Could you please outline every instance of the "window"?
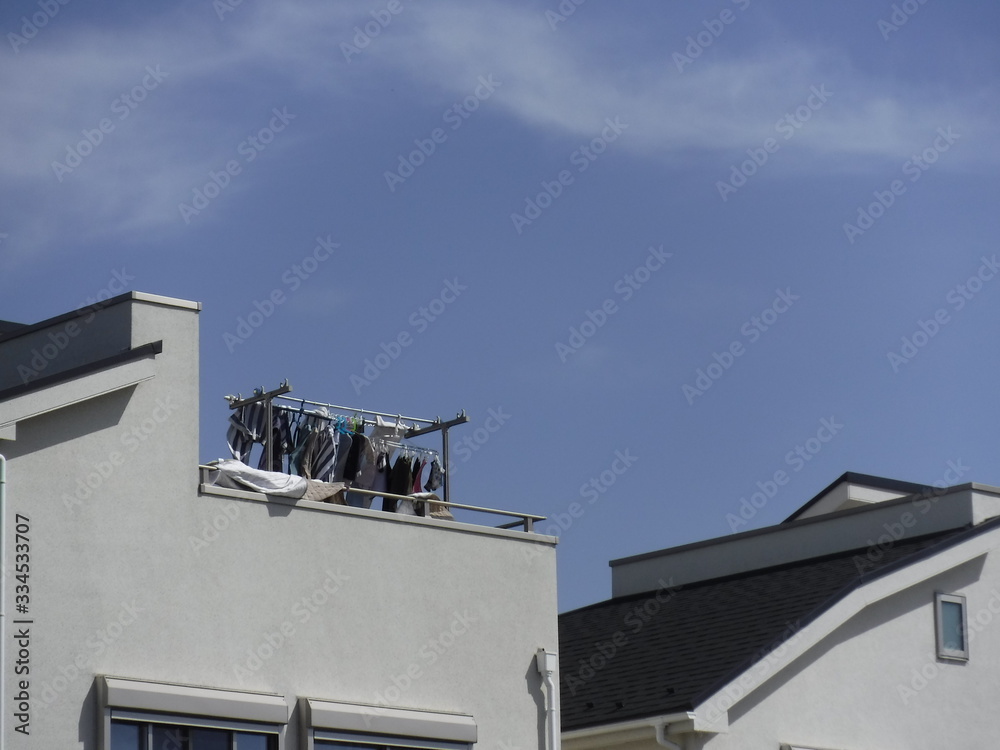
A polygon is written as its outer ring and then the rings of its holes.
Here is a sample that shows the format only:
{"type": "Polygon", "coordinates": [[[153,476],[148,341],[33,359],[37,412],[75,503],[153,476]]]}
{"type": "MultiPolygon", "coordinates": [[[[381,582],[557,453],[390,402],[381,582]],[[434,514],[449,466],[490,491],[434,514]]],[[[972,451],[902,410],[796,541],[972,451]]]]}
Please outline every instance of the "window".
{"type": "Polygon", "coordinates": [[[289,706],[282,696],[135,680],[98,676],[103,718],[101,725],[101,750],[284,750],[286,724],[290,716],[289,706]]]}
{"type": "Polygon", "coordinates": [[[935,620],[938,658],[965,661],[969,659],[967,621],[966,614],[966,600],[964,596],[937,593],[935,599],[935,620]]]}
{"type": "Polygon", "coordinates": [[[438,750],[467,750],[472,746],[466,742],[452,742],[440,740],[426,740],[409,737],[400,737],[369,735],[349,733],[335,733],[314,731],[314,750],[411,750],[415,749],[438,750]],[[324,737],[338,737],[343,739],[324,739],[324,737]]]}
{"type": "Polygon", "coordinates": [[[348,703],[302,699],[303,709],[309,733],[309,747],[315,750],[470,750],[478,738],[477,726],[471,715],[348,703]]]}
{"type": "MultiPolygon", "coordinates": [[[[204,727],[170,723],[131,721],[111,719],[111,750],[277,750],[277,733],[261,731],[242,731],[230,728],[204,727]]],[[[176,717],[178,722],[191,721],[176,717]]]]}

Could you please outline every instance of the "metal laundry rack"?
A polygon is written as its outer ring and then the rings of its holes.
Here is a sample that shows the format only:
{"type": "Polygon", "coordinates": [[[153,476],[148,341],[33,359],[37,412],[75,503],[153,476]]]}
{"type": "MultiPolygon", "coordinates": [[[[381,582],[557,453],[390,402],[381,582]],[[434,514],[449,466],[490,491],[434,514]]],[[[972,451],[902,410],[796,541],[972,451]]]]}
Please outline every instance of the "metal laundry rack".
{"type": "Polygon", "coordinates": [[[264,439],[265,465],[266,470],[273,470],[270,443],[272,434],[274,399],[279,398],[299,404],[325,408],[334,411],[384,417],[417,424],[401,436],[406,439],[417,437],[439,431],[442,437],[443,499],[445,503],[450,503],[449,442],[449,431],[451,427],[468,422],[469,418],[463,409],[454,419],[443,421],[439,417],[433,420],[314,401],[286,396],[293,388],[285,379],[277,389],[265,392],[262,387],[254,390],[254,395],[244,399],[241,394],[225,396],[231,410],[250,404],[263,402],[266,406],[266,426],[264,439]]]}

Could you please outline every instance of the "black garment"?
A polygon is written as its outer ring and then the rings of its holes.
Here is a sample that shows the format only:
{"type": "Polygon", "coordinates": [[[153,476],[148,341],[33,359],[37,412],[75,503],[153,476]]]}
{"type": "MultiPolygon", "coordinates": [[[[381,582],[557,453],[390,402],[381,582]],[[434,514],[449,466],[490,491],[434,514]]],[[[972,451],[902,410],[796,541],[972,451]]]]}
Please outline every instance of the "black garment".
{"type": "Polygon", "coordinates": [[[352,436],[352,442],[348,454],[343,474],[343,480],[352,482],[356,479],[360,466],[363,446],[367,439],[363,433],[354,433],[352,436]]]}
{"type": "Polygon", "coordinates": [[[438,489],[442,484],[444,473],[438,458],[435,457],[431,465],[429,476],[425,484],[424,489],[428,491],[432,491],[438,489]]]}
{"type": "MultiPolygon", "coordinates": [[[[390,472],[388,492],[395,495],[410,495],[412,488],[412,473],[410,460],[401,455],[397,459],[390,472]]],[[[397,500],[394,498],[383,497],[383,511],[395,512],[397,507],[397,500]]]]}

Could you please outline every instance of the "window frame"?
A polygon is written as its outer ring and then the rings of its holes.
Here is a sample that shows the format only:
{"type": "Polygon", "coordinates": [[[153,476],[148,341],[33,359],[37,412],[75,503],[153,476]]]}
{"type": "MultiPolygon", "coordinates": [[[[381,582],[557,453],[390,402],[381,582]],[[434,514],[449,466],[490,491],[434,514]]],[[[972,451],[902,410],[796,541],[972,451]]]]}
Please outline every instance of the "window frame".
{"type": "Polygon", "coordinates": [[[369,746],[374,750],[471,750],[472,744],[468,742],[459,742],[430,738],[421,738],[391,735],[384,735],[326,730],[313,728],[311,741],[315,750],[334,750],[345,745],[349,747],[360,745],[369,746]]]}
{"type": "Polygon", "coordinates": [[[478,739],[478,727],[472,715],[367,704],[357,704],[302,698],[300,702],[305,737],[304,750],[336,750],[338,743],[369,746],[374,750],[405,748],[417,750],[472,750],[478,739]]]}
{"type": "Polygon", "coordinates": [[[936,650],[938,659],[956,662],[966,662],[970,659],[967,600],[964,595],[946,593],[938,591],[935,595],[935,602],[934,606],[935,620],[936,650]],[[958,605],[961,618],[962,640],[962,649],[949,648],[945,642],[944,623],[944,604],[951,604],[958,605]]]}
{"type": "MultiPolygon", "coordinates": [[[[253,733],[265,735],[275,738],[272,747],[280,748],[280,729],[278,725],[261,724],[228,720],[207,719],[202,717],[183,715],[155,714],[147,712],[119,711],[112,709],[110,719],[110,727],[116,723],[133,724],[145,728],[147,739],[140,747],[150,750],[162,750],[162,748],[154,748],[151,743],[151,728],[155,725],[180,729],[212,729],[243,734],[253,733]]],[[[109,730],[108,748],[110,747],[111,735],[109,730]]]]}
{"type": "Polygon", "coordinates": [[[111,677],[102,675],[97,678],[99,697],[99,738],[98,747],[102,750],[111,750],[112,721],[144,724],[155,724],[181,727],[219,729],[235,732],[255,732],[274,736],[276,750],[286,750],[286,737],[290,711],[284,696],[111,677]]]}

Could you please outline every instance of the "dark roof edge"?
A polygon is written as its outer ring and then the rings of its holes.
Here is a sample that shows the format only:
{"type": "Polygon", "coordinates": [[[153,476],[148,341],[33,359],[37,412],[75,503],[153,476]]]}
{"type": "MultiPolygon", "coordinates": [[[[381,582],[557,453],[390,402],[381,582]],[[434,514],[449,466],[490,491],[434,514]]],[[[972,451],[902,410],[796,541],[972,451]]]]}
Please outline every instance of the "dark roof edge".
{"type": "MultiPolygon", "coordinates": [[[[614,603],[622,603],[635,599],[644,599],[653,596],[660,591],[678,591],[771,573],[806,565],[819,563],[829,560],[866,553],[870,548],[869,544],[850,549],[826,553],[821,555],[776,564],[764,567],[750,569],[686,583],[622,595],[559,613],[559,617],[614,603]]],[[[914,537],[904,538],[901,542],[914,543],[955,534],[956,530],[964,527],[934,531],[914,537]]]]}
{"type": "Polygon", "coordinates": [[[783,522],[778,524],[731,534],[617,559],[609,561],[610,567],[642,561],[680,552],[726,543],[732,540],[750,538],[783,531],[800,526],[828,521],[832,516],[841,517],[860,514],[896,505],[903,505],[921,497],[934,496],[938,497],[969,489],[986,488],[982,485],[975,485],[970,482],[946,487],[913,485],[921,489],[917,492],[899,498],[838,511],[834,514],[826,514],[809,518],[783,522]]]}
{"type": "Polygon", "coordinates": [[[150,356],[155,356],[163,352],[163,341],[160,340],[125,350],[112,356],[10,387],[0,392],[0,402],[36,390],[48,387],[98,371],[150,356]]]}
{"type": "Polygon", "coordinates": [[[200,311],[201,303],[158,295],[135,291],[129,291],[108,299],[95,302],[84,307],[32,324],[13,324],[19,327],[0,335],[0,344],[15,338],[71,321],[77,318],[94,314],[99,311],[122,303],[131,301],[147,303],[163,304],[200,311]]]}
{"type": "Polygon", "coordinates": [[[0,320],[0,335],[7,335],[23,328],[28,324],[5,320],[0,320]]]}
{"type": "MultiPolygon", "coordinates": [[[[810,612],[793,623],[788,623],[786,629],[794,626],[796,632],[812,623],[823,613],[857,589],[869,583],[928,558],[979,535],[1000,528],[1000,516],[975,526],[971,526],[953,536],[869,573],[863,573],[855,580],[848,584],[810,612]]],[[[691,706],[696,706],[751,667],[784,642],[786,638],[775,640],[767,652],[756,655],[745,661],[700,693],[691,699],[691,706]]]]}
{"type": "Polygon", "coordinates": [[[32,324],[24,324],[19,328],[0,336],[0,344],[12,339],[25,335],[88,315],[95,313],[101,310],[133,299],[136,293],[130,291],[105,300],[96,302],[90,305],[32,324]]]}
{"type": "Polygon", "coordinates": [[[788,523],[795,520],[804,512],[813,506],[825,495],[837,486],[845,482],[860,484],[890,491],[897,491],[909,494],[919,494],[936,488],[930,485],[925,485],[855,472],[845,472],[806,503],[795,511],[781,523],[788,523]]]}

